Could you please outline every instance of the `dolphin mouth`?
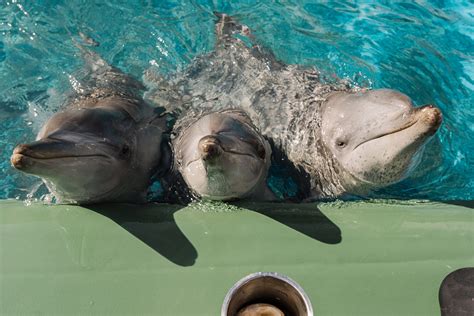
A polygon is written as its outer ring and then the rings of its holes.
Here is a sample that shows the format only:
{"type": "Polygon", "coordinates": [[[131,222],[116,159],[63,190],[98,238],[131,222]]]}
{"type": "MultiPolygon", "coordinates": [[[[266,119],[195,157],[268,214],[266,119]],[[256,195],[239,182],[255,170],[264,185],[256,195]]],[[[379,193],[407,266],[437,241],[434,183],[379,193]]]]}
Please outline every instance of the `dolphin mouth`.
{"type": "Polygon", "coordinates": [[[224,152],[227,153],[235,155],[246,156],[248,156],[258,160],[265,160],[263,159],[262,159],[256,155],[251,153],[244,153],[236,151],[223,149],[224,152]]]}
{"type": "MultiPolygon", "coordinates": [[[[262,159],[259,157],[253,154],[249,153],[244,153],[236,151],[231,150],[227,150],[223,148],[221,148],[222,152],[229,154],[242,156],[246,156],[250,157],[254,159],[261,160],[263,161],[265,159],[262,159]]],[[[191,164],[200,160],[202,160],[206,162],[209,162],[217,159],[203,159],[202,155],[188,162],[186,165],[187,166],[191,165],[191,164]]]]}
{"type": "Polygon", "coordinates": [[[96,158],[94,157],[108,158],[108,156],[100,153],[80,152],[76,151],[73,153],[67,153],[63,150],[59,150],[60,143],[39,144],[39,142],[33,145],[29,144],[19,144],[14,150],[10,159],[12,166],[19,170],[26,169],[34,163],[34,161],[45,161],[61,159],[86,158],[96,158]],[[38,147],[39,150],[34,150],[35,146],[38,147]]]}
{"type": "Polygon", "coordinates": [[[34,159],[56,159],[65,158],[88,157],[95,157],[99,156],[103,157],[107,157],[106,155],[98,153],[82,153],[66,154],[59,152],[49,151],[43,150],[45,151],[37,151],[33,150],[26,144],[20,144],[13,150],[13,155],[18,155],[34,159]]]}
{"type": "Polygon", "coordinates": [[[20,170],[25,169],[26,169],[33,164],[34,164],[34,161],[50,161],[58,159],[62,159],[85,158],[92,158],[99,157],[108,158],[107,156],[103,155],[93,155],[71,156],[65,156],[47,157],[49,158],[41,157],[36,157],[18,153],[14,153],[11,157],[10,160],[13,167],[20,170]]]}
{"type": "Polygon", "coordinates": [[[379,134],[360,143],[356,146],[355,145],[354,150],[358,148],[360,146],[366,143],[374,140],[379,139],[386,136],[394,134],[407,129],[411,127],[416,124],[419,120],[418,119],[408,123],[401,127],[388,132],[379,134]]]}
{"type": "Polygon", "coordinates": [[[100,154],[84,154],[64,155],[53,155],[47,156],[41,155],[34,153],[28,153],[14,152],[13,155],[14,157],[15,155],[39,160],[60,159],[64,158],[93,157],[107,157],[106,155],[100,154]]]}
{"type": "Polygon", "coordinates": [[[377,135],[358,144],[354,149],[354,150],[360,146],[368,142],[390,135],[406,130],[418,123],[426,125],[426,130],[419,135],[422,136],[432,136],[438,129],[441,124],[442,120],[442,115],[440,110],[432,105],[427,105],[415,109],[414,115],[415,117],[413,120],[404,125],[399,128],[383,133],[377,135]]]}
{"type": "Polygon", "coordinates": [[[230,146],[225,144],[220,140],[218,136],[210,135],[202,138],[199,142],[199,146],[200,158],[206,161],[212,161],[216,159],[223,153],[231,154],[234,155],[247,156],[263,160],[259,157],[257,153],[258,149],[253,147],[257,146],[252,142],[247,142],[244,138],[239,140],[248,143],[255,150],[255,154],[251,151],[247,152],[235,150],[230,146]]]}

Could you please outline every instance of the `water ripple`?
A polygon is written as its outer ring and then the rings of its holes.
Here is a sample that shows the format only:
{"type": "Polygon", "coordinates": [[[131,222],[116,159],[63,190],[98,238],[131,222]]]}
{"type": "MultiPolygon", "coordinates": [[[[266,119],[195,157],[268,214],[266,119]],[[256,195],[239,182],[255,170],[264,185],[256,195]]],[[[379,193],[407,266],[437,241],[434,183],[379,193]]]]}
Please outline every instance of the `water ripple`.
{"type": "Polygon", "coordinates": [[[383,190],[379,193],[397,198],[444,199],[472,199],[474,195],[474,115],[472,106],[474,98],[474,6],[471,1],[419,1],[396,3],[369,3],[365,1],[333,1],[318,3],[308,0],[242,1],[170,0],[130,2],[109,0],[96,3],[89,1],[31,1],[9,0],[0,7],[0,81],[0,143],[1,161],[0,198],[24,197],[37,180],[14,171],[9,165],[9,156],[15,144],[31,140],[37,127],[41,125],[49,114],[60,107],[64,93],[71,89],[68,79],[82,65],[71,39],[80,32],[87,34],[101,44],[95,49],[109,62],[139,78],[150,66],[163,75],[183,69],[196,56],[212,49],[214,42],[213,33],[214,11],[221,11],[234,15],[250,27],[255,36],[266,46],[272,49],[277,57],[288,63],[316,66],[328,76],[348,77],[362,86],[395,88],[411,96],[418,105],[434,103],[443,110],[444,122],[438,135],[427,147],[421,165],[408,180],[383,190]]]}

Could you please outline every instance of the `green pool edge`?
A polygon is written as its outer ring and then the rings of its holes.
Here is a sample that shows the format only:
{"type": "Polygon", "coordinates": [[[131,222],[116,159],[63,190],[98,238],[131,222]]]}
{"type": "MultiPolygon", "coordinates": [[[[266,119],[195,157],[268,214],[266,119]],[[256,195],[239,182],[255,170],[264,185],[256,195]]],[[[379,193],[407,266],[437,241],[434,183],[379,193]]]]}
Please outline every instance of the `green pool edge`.
{"type": "Polygon", "coordinates": [[[449,273],[460,268],[474,265],[474,214],[471,201],[461,205],[434,202],[395,204],[382,203],[260,204],[249,203],[231,207],[214,203],[195,204],[188,207],[156,204],[143,206],[118,204],[89,207],[30,205],[17,201],[1,200],[0,205],[0,315],[52,315],[80,314],[99,315],[219,315],[222,302],[229,288],[242,277],[257,271],[277,272],[288,276],[300,284],[310,298],[316,315],[439,315],[438,291],[442,279],[449,273]]]}

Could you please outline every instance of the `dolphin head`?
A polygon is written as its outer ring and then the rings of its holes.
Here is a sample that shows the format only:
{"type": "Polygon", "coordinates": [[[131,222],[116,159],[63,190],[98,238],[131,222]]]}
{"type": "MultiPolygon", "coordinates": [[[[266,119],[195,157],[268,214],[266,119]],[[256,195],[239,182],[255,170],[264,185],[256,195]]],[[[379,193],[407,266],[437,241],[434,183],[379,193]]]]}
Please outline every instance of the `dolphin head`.
{"type": "Polygon", "coordinates": [[[261,184],[265,181],[270,162],[271,150],[267,141],[259,134],[247,115],[240,111],[229,110],[221,112],[216,112],[203,116],[188,127],[179,136],[175,145],[175,149],[179,171],[190,188],[202,197],[215,200],[227,200],[239,198],[249,195],[261,184]]]}
{"type": "Polygon", "coordinates": [[[381,89],[357,93],[338,92],[331,94],[323,106],[321,126],[322,139],[325,145],[346,172],[352,175],[352,180],[359,186],[361,181],[371,186],[380,187],[403,180],[417,164],[424,145],[437,130],[441,124],[442,118],[440,110],[431,105],[414,108],[410,98],[399,92],[387,89],[381,89]]]}
{"type": "Polygon", "coordinates": [[[105,201],[129,201],[140,200],[148,183],[151,172],[156,169],[162,153],[160,147],[162,133],[161,129],[155,129],[153,137],[157,139],[153,144],[143,144],[152,138],[143,136],[150,131],[150,126],[144,125],[140,126],[128,112],[119,107],[99,107],[89,108],[72,108],[52,116],[39,133],[36,141],[26,144],[20,144],[15,148],[11,157],[11,163],[18,170],[43,178],[51,192],[62,202],[68,202],[84,204],[105,201]]]}

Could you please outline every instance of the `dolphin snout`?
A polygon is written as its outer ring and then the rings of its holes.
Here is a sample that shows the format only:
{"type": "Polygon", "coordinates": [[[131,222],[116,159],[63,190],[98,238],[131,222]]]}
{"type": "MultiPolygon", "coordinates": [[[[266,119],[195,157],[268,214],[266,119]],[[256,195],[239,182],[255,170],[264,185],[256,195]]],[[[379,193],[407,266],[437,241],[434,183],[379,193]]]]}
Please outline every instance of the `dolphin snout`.
{"type": "Polygon", "coordinates": [[[13,151],[13,154],[25,154],[29,149],[28,145],[26,144],[20,144],[16,146],[13,151]]]}
{"type": "Polygon", "coordinates": [[[436,132],[440,125],[442,121],[442,114],[440,110],[436,107],[432,105],[426,105],[420,108],[420,110],[421,118],[422,122],[429,126],[429,131],[432,133],[436,132]]]}
{"type": "Polygon", "coordinates": [[[220,141],[219,141],[217,137],[213,136],[204,136],[199,142],[199,149],[201,156],[202,160],[209,160],[214,158],[220,155],[221,149],[220,141]]]}
{"type": "Polygon", "coordinates": [[[24,156],[20,154],[15,154],[15,153],[11,156],[10,160],[13,167],[17,169],[22,169],[23,165],[23,158],[24,156]]]}
{"type": "Polygon", "coordinates": [[[28,145],[24,144],[19,144],[21,145],[16,146],[10,159],[12,166],[17,169],[21,169],[25,167],[25,158],[24,160],[25,154],[27,154],[29,150],[29,149],[28,145]]]}
{"type": "Polygon", "coordinates": [[[19,144],[14,148],[13,153],[14,154],[28,155],[32,154],[32,150],[31,145],[27,144],[19,144]]]}
{"type": "Polygon", "coordinates": [[[65,151],[67,152],[69,149],[74,147],[73,144],[68,143],[55,140],[46,139],[42,139],[26,144],[20,144],[16,146],[13,152],[13,155],[20,155],[38,159],[44,159],[53,158],[57,156],[63,156],[65,151]]]}

